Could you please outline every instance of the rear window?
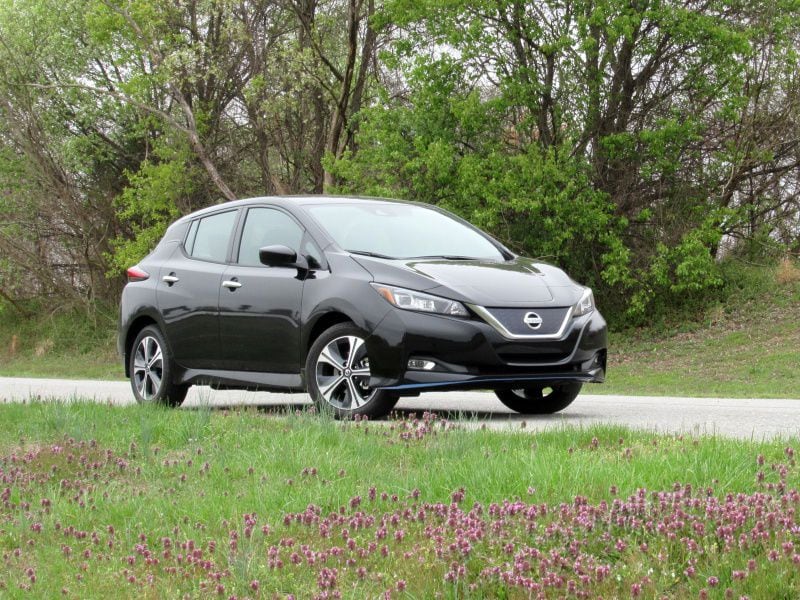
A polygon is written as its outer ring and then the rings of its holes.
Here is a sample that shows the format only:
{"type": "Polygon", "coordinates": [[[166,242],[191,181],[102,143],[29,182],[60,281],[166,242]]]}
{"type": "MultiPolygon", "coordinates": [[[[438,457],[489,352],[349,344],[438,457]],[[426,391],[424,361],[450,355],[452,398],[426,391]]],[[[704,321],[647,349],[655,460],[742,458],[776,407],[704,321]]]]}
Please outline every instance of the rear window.
{"type": "Polygon", "coordinates": [[[188,233],[185,246],[187,253],[194,258],[215,262],[225,262],[227,258],[230,239],[233,232],[237,210],[216,214],[196,220],[192,224],[188,233]]]}

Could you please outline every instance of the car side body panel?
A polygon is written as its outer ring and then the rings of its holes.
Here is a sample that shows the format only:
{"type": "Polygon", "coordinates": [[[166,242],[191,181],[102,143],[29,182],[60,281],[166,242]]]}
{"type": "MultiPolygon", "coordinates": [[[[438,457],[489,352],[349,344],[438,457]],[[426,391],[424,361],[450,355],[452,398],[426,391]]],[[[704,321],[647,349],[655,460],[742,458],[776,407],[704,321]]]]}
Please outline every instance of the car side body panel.
{"type": "Polygon", "coordinates": [[[161,267],[161,276],[156,283],[156,303],[163,320],[165,337],[170,343],[174,359],[182,368],[215,368],[222,358],[220,347],[218,302],[221,291],[221,285],[227,265],[194,260],[185,255],[177,244],[175,250],[165,266],[161,267]],[[178,281],[171,283],[163,280],[165,276],[175,277],[178,281]]]}
{"type": "Polygon", "coordinates": [[[242,287],[234,288],[221,288],[219,299],[219,345],[221,354],[215,368],[256,372],[297,373],[302,356],[300,348],[301,310],[305,278],[296,268],[229,265],[224,273],[223,280],[237,283],[242,287]]]}

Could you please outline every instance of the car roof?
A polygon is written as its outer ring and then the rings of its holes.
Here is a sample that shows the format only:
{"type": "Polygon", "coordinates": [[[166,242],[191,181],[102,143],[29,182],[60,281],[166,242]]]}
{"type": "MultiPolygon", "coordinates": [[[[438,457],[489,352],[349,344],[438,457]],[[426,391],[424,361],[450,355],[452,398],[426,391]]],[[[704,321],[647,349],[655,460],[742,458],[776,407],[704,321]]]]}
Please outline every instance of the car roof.
{"type": "Polygon", "coordinates": [[[306,195],[288,195],[256,197],[224,202],[201,209],[184,216],[177,222],[184,222],[197,217],[227,209],[232,209],[265,203],[281,206],[298,206],[325,203],[325,201],[355,203],[393,203],[418,204],[411,202],[387,198],[343,195],[318,194],[317,195],[310,194],[306,195]]]}

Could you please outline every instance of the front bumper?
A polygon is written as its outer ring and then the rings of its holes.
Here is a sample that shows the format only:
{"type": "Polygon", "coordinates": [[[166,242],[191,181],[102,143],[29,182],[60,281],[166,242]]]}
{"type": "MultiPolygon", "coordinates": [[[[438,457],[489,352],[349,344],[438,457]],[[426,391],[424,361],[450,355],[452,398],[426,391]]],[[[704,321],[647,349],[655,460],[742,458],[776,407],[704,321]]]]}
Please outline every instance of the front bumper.
{"type": "Polygon", "coordinates": [[[475,314],[471,320],[393,309],[386,315],[366,341],[372,372],[370,386],[391,390],[401,395],[413,395],[426,390],[500,389],[570,382],[602,382],[605,378],[607,345],[607,324],[597,309],[586,316],[571,318],[559,339],[509,339],[475,314]],[[406,367],[410,358],[436,362],[433,370],[411,370],[406,367]]]}

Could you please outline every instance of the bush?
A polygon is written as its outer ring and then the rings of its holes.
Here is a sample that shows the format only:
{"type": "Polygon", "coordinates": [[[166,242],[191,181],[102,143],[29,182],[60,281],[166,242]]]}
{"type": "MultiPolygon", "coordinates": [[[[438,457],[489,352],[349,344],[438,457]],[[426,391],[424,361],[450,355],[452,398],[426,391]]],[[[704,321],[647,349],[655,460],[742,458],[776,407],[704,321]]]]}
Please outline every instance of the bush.
{"type": "Polygon", "coordinates": [[[476,133],[488,123],[497,125],[495,103],[477,101],[472,93],[451,96],[447,102],[426,91],[430,83],[421,82],[421,90],[408,107],[388,109],[381,107],[365,110],[358,139],[359,151],[328,165],[340,180],[337,192],[387,196],[432,203],[452,211],[484,229],[518,253],[558,264],[579,282],[593,287],[610,323],[618,328],[647,324],[664,318],[672,310],[699,312],[724,284],[712,252],[720,240],[719,224],[712,214],[703,219],[672,246],[649,238],[652,249],[643,248],[626,218],[619,215],[608,196],[594,187],[590,179],[591,168],[585,158],[572,156],[566,147],[543,149],[534,142],[517,151],[510,152],[501,136],[488,145],[486,132],[476,133]]]}

